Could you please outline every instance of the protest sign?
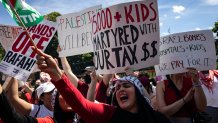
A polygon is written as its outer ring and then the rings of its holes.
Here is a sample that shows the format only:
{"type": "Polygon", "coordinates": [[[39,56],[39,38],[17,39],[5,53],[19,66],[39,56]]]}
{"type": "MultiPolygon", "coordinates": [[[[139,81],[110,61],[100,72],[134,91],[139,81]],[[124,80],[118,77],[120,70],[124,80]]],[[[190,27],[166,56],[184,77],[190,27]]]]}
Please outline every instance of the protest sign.
{"type": "Polygon", "coordinates": [[[185,72],[187,71],[186,67],[193,67],[200,71],[203,70],[208,70],[212,69],[212,70],[216,68],[216,58],[215,43],[212,32],[211,30],[203,30],[201,31],[195,31],[179,33],[161,37],[160,44],[160,64],[155,66],[155,70],[157,75],[163,75],[179,73],[185,72]]]}
{"type": "Polygon", "coordinates": [[[60,57],[76,55],[82,54],[90,52],[93,52],[92,37],[92,24],[91,22],[93,14],[98,11],[101,10],[101,6],[100,5],[98,6],[92,7],[76,13],[72,13],[64,15],[57,17],[58,29],[58,33],[59,43],[61,50],[59,53],[59,55],[60,57]]]}
{"type": "Polygon", "coordinates": [[[20,31],[21,29],[22,31],[22,27],[17,26],[13,26],[5,25],[0,24],[0,40],[1,44],[6,51],[8,50],[14,41],[17,37],[20,31]]]}
{"type": "MultiPolygon", "coordinates": [[[[36,51],[33,51],[30,47],[34,45],[30,42],[30,40],[25,31],[22,31],[16,39],[10,48],[7,52],[0,64],[0,71],[19,80],[24,81],[26,81],[34,68],[36,65],[36,51]]],[[[42,50],[43,51],[44,51],[51,39],[55,33],[57,28],[57,24],[49,21],[44,20],[46,21],[42,21],[40,24],[28,28],[28,32],[30,33],[33,40],[37,48],[42,50]]]]}
{"type": "Polygon", "coordinates": [[[97,73],[104,74],[115,73],[119,73],[124,71],[124,67],[128,66],[134,69],[139,69],[154,65],[159,63],[159,55],[158,57],[160,35],[159,32],[159,20],[158,15],[157,0],[147,0],[143,1],[133,2],[115,5],[104,9],[99,12],[93,16],[92,27],[94,48],[95,66],[97,73]]]}

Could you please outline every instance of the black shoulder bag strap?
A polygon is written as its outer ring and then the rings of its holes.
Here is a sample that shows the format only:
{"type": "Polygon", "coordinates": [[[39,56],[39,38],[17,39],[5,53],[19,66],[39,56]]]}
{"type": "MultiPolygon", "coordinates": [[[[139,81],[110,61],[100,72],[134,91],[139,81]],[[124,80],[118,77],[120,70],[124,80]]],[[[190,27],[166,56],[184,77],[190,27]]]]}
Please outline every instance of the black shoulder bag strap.
{"type": "Polygon", "coordinates": [[[37,111],[35,115],[33,116],[36,118],[40,110],[40,105],[37,106],[39,106],[37,111]]]}

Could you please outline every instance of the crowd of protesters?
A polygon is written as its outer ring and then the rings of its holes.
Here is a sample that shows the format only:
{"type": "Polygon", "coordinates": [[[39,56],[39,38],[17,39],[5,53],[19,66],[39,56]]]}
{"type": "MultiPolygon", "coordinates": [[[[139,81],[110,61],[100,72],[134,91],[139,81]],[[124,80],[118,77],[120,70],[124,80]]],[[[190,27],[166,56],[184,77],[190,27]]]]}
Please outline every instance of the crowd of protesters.
{"type": "MultiPolygon", "coordinates": [[[[187,72],[166,75],[166,76],[152,77],[143,71],[134,71],[129,67],[127,65],[122,74],[96,74],[94,66],[87,66],[83,72],[83,76],[79,78],[73,71],[68,62],[66,57],[60,57],[61,65],[51,56],[39,50],[37,53],[37,64],[40,71],[40,78],[32,83],[33,82],[22,82],[12,77],[8,77],[2,86],[0,83],[0,123],[119,123],[123,122],[128,123],[184,123],[216,123],[218,120],[218,70],[197,71],[194,67],[187,68],[187,72]],[[204,120],[198,121],[193,117],[200,113],[204,120]],[[58,67],[62,66],[63,70],[58,67]]],[[[60,49],[57,50],[59,53],[60,49]]]]}
{"type": "Polygon", "coordinates": [[[108,123],[121,123],[119,122],[131,123],[135,122],[140,123],[192,123],[193,121],[192,117],[198,112],[205,112],[210,115],[210,123],[215,123],[217,120],[217,112],[216,112],[218,105],[216,97],[217,90],[216,85],[218,73],[216,70],[205,71],[200,72],[193,68],[187,68],[188,72],[168,75],[161,80],[152,79],[148,74],[138,71],[132,71],[128,66],[123,70],[125,74],[109,74],[99,75],[95,73],[93,67],[87,67],[84,72],[84,77],[78,78],[74,73],[65,57],[60,58],[63,70],[60,69],[58,63],[49,55],[40,51],[38,52],[37,61],[38,67],[41,71],[39,80],[36,80],[34,86],[31,85],[27,82],[22,82],[12,77],[7,78],[5,85],[7,86],[0,86],[0,118],[2,123],[108,123]]]}

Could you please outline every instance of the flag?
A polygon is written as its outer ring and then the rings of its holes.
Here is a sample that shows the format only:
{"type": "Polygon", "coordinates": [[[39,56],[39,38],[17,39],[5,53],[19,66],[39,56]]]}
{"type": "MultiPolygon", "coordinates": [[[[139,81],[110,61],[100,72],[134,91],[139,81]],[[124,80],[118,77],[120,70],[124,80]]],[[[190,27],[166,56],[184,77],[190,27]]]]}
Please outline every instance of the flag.
{"type": "Polygon", "coordinates": [[[0,0],[0,1],[7,10],[12,17],[16,22],[18,25],[22,26],[20,22],[16,17],[15,13],[12,12],[14,11],[10,8],[10,4],[8,2],[10,1],[11,4],[14,9],[15,9],[23,23],[26,27],[28,27],[36,25],[42,21],[43,20],[43,16],[33,8],[26,3],[25,2],[24,0],[0,0]]]}

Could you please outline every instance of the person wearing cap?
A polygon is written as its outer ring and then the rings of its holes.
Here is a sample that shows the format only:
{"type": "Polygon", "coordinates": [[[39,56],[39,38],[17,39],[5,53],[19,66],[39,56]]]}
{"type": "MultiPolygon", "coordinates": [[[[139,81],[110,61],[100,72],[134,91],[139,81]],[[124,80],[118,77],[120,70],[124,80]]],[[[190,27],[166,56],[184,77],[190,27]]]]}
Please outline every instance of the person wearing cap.
{"type": "MultiPolygon", "coordinates": [[[[43,117],[37,117],[37,118],[32,116],[26,115],[21,114],[16,111],[7,98],[5,94],[5,88],[3,92],[3,90],[0,84],[0,118],[6,123],[74,123],[74,117],[75,113],[72,109],[66,102],[63,98],[59,93],[58,91],[54,90],[52,94],[52,104],[54,104],[54,112],[53,117],[49,116],[43,117]]],[[[51,86],[46,86],[46,88],[43,87],[45,87],[44,84],[46,85],[47,83],[42,84],[38,89],[37,87],[38,92],[37,94],[40,98],[43,94],[43,90],[47,93],[48,91],[48,94],[50,89],[51,91],[53,87],[51,86]]],[[[50,83],[47,84],[51,85],[50,84],[50,83]]]]}
{"type": "MultiPolygon", "coordinates": [[[[54,117],[49,116],[41,117],[37,117],[37,118],[32,116],[26,115],[21,114],[17,112],[13,106],[15,105],[11,103],[10,103],[6,95],[5,90],[4,88],[4,91],[0,83],[0,122],[3,123],[3,122],[6,123],[73,123],[73,117],[75,113],[73,111],[71,107],[69,107],[69,106],[60,94],[55,90],[52,94],[52,101],[55,100],[54,103],[54,117]]],[[[42,94],[41,95],[42,97],[42,94]]]]}
{"type": "Polygon", "coordinates": [[[54,59],[49,55],[46,54],[41,51],[37,51],[37,60],[38,68],[42,71],[49,73],[53,81],[52,82],[66,101],[79,116],[87,123],[107,123],[120,122],[131,123],[133,122],[142,123],[146,122],[151,123],[171,123],[165,116],[158,112],[154,111],[150,105],[150,101],[147,94],[145,89],[143,88],[141,82],[137,78],[129,76],[124,77],[116,80],[116,84],[114,94],[114,105],[109,105],[102,103],[97,103],[91,102],[84,98],[77,88],[73,86],[68,78],[62,71],[58,66],[54,59]]]}
{"type": "Polygon", "coordinates": [[[54,109],[52,99],[53,98],[52,94],[55,89],[55,86],[50,82],[46,82],[39,85],[36,89],[37,98],[39,99],[39,105],[33,105],[32,109],[30,113],[30,116],[39,117],[49,116],[53,116],[53,111],[54,109]],[[50,115],[47,115],[48,114],[50,115]]]}
{"type": "MultiPolygon", "coordinates": [[[[16,103],[10,103],[5,94],[5,91],[4,93],[0,93],[0,118],[6,123],[73,123],[74,121],[74,117],[75,113],[72,109],[66,102],[63,98],[58,92],[59,91],[54,90],[54,85],[49,82],[47,82],[42,84],[36,89],[37,91],[36,95],[42,99],[42,100],[46,99],[49,101],[47,102],[52,102],[52,107],[54,107],[53,115],[51,117],[51,115],[40,117],[36,117],[22,113],[18,112],[18,108],[14,104],[16,103]],[[44,95],[51,94],[52,91],[52,97],[43,97],[44,95]],[[14,105],[12,106],[11,104],[12,104],[14,105]],[[16,110],[14,109],[15,107],[16,109],[16,110]]],[[[42,111],[41,105],[40,108],[37,108],[36,106],[37,112],[39,111],[41,111],[37,109],[41,109],[42,111]]],[[[78,89],[81,89],[80,85],[78,83],[78,89]]],[[[2,88],[0,84],[0,86],[0,91],[2,88]]],[[[24,103],[22,103],[28,105],[30,104],[24,103]]],[[[43,112],[46,112],[44,109],[43,112]]],[[[22,108],[23,104],[20,108],[22,108]]]]}
{"type": "Polygon", "coordinates": [[[10,81],[10,85],[11,84],[7,92],[7,95],[10,101],[18,112],[24,115],[29,115],[35,117],[42,117],[49,116],[53,117],[53,109],[54,109],[52,105],[52,92],[54,91],[55,87],[51,82],[46,82],[42,84],[36,89],[37,93],[37,95],[41,103],[39,104],[33,104],[29,103],[26,101],[20,98],[19,99],[18,92],[18,80],[14,78],[13,77],[10,81]]]}

